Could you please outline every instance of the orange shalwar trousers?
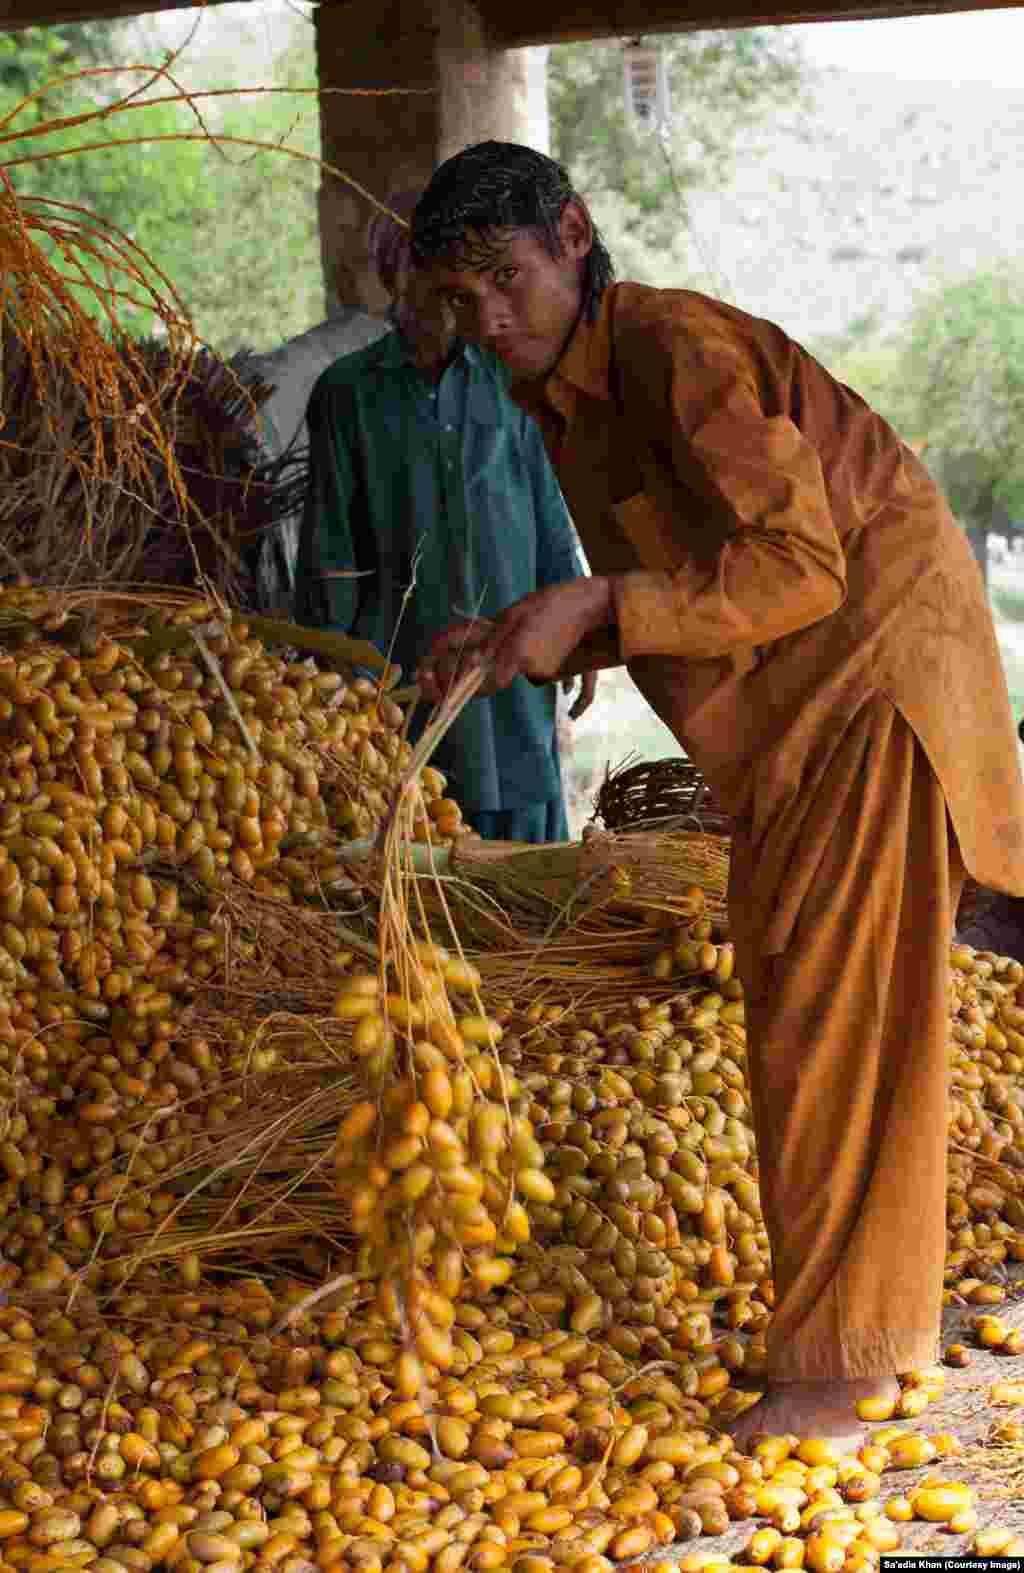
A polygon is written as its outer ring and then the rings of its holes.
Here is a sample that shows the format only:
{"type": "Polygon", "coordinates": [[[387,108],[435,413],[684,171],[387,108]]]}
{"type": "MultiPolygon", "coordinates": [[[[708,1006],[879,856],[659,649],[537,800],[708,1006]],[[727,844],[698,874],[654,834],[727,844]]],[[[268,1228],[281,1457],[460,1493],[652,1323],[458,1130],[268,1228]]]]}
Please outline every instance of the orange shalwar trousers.
{"type": "Polygon", "coordinates": [[[729,907],[746,1001],[749,1071],[763,1213],[771,1246],[776,1302],[768,1339],[768,1379],[773,1382],[857,1379],[900,1373],[934,1361],[940,1325],[945,1243],[950,943],[964,870],[941,788],[914,733],[888,701],[878,698],[865,708],[836,748],[790,834],[793,854],[774,894],[793,905],[794,921],[782,954],[763,954],[755,919],[759,859],[741,827],[733,852],[729,907]]]}

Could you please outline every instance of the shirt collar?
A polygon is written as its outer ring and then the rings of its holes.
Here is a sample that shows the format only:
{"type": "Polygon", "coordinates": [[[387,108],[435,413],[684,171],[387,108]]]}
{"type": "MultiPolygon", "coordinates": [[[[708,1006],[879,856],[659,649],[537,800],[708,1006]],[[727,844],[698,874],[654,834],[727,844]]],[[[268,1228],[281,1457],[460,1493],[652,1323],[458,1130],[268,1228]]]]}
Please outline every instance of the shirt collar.
{"type": "MultiPolygon", "coordinates": [[[[378,341],[376,347],[379,352],[376,360],[377,368],[382,371],[411,370],[419,373],[405,341],[395,327],[378,341]]],[[[481,352],[465,341],[456,339],[453,353],[446,371],[459,363],[476,367],[483,364],[481,352]]]]}

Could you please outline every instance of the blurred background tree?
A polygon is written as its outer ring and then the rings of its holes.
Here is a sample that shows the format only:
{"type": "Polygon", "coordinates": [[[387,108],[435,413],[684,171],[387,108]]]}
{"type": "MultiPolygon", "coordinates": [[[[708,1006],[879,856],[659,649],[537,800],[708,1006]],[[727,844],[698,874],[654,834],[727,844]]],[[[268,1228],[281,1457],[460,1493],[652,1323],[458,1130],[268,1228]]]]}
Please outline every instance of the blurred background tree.
{"type": "Polygon", "coordinates": [[[900,396],[930,448],[943,456],[946,489],[956,510],[977,528],[1003,529],[1011,519],[1024,522],[1024,268],[1020,264],[982,271],[945,285],[925,296],[912,316],[901,360],[902,372],[900,396]]]}
{"type": "Polygon", "coordinates": [[[669,114],[663,127],[637,121],[628,110],[624,91],[624,41],[552,46],[547,62],[552,151],[568,168],[593,207],[614,256],[625,251],[633,265],[635,253],[670,245],[687,226],[686,196],[689,189],[726,181],[740,152],[748,155],[757,129],[779,108],[805,109],[810,102],[809,75],[800,45],[789,29],[715,30],[636,40],[663,52],[669,114]]]}
{"type": "Polygon", "coordinates": [[[969,536],[979,564],[988,576],[988,535],[1024,535],[1024,266],[1005,264],[956,279],[938,280],[923,292],[909,320],[896,338],[877,342],[870,332],[853,332],[826,355],[831,369],[859,392],[920,449],[969,536]]]}
{"type": "MultiPolygon", "coordinates": [[[[8,171],[19,192],[86,206],[122,229],[169,278],[193,314],[199,333],[225,355],[240,347],[267,348],[321,320],[324,308],[317,226],[318,167],[280,153],[198,141],[156,140],[201,129],[186,105],[165,105],[135,110],[110,120],[35,138],[16,138],[3,146],[4,161],[115,139],[142,138],[138,145],[100,149],[83,156],[16,164],[8,171]]],[[[8,116],[22,98],[56,78],[98,66],[118,67],[114,75],[82,78],[52,88],[22,110],[7,132],[111,102],[146,80],[126,67],[167,57],[137,25],[96,23],[0,34],[0,118],[8,116]]],[[[203,119],[212,132],[297,148],[315,158],[320,153],[316,94],[281,94],[202,102],[203,119]]],[[[315,79],[311,28],[306,17],[294,14],[271,78],[244,78],[227,63],[217,74],[217,86],[309,87],[315,79]]],[[[125,306],[123,326],[139,337],[156,327],[150,313],[125,306]]]]}

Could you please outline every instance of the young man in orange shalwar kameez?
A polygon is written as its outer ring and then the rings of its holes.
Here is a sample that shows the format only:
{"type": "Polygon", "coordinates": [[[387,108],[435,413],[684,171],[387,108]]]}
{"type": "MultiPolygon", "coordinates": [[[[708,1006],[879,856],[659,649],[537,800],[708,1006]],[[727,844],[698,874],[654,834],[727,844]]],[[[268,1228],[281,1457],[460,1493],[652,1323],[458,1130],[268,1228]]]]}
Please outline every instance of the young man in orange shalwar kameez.
{"type": "Polygon", "coordinates": [[[829,1437],[843,1449],[858,1445],[857,1399],[897,1391],[897,1375],[935,1359],[944,1266],[949,944],[965,867],[983,886],[1024,893],[1024,797],[1007,690],[984,588],[965,537],[921,463],[888,425],[777,327],[694,292],[613,283],[610,259],[564,169],[518,144],[482,143],[439,167],[413,215],[413,250],[455,312],[459,333],[497,353],[514,375],[513,396],[537,418],[593,574],[525,597],[490,624],[461,625],[438,636],[419,674],[428,697],[439,698],[459,659],[490,662],[492,689],[523,673],[537,682],[622,662],[735,820],[729,912],[746,996],[751,1095],[776,1293],[764,1398],[733,1427],[741,1445],[758,1433],[829,1437]]]}

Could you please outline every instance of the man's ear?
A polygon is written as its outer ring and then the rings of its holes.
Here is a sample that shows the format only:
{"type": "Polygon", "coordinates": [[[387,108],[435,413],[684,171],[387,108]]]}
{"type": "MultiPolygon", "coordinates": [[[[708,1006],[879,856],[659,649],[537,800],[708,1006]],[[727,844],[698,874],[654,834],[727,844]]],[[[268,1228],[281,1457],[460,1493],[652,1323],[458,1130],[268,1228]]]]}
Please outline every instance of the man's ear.
{"type": "Polygon", "coordinates": [[[593,244],[593,226],[584,205],[572,198],[563,209],[559,222],[559,236],[563,253],[572,260],[581,260],[589,254],[593,244]]]}

